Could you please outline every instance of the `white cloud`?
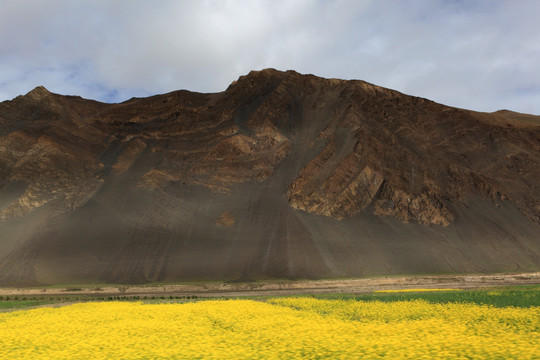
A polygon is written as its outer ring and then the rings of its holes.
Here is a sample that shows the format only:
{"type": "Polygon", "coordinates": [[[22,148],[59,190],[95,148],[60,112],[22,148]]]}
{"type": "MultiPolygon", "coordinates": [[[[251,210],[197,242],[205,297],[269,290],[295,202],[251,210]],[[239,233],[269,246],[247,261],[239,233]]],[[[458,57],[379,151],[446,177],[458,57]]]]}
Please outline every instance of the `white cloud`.
{"type": "Polygon", "coordinates": [[[540,59],[540,28],[536,16],[540,11],[540,2],[523,0],[490,1],[398,0],[359,1],[287,0],[128,1],[112,0],[81,1],[59,0],[0,0],[0,100],[9,99],[41,84],[53,91],[109,101],[121,101],[133,96],[143,96],[182,88],[207,92],[224,90],[231,81],[253,69],[269,67],[295,70],[327,77],[356,78],[451,105],[487,111],[503,108],[540,114],[540,73],[536,69],[540,59]]]}

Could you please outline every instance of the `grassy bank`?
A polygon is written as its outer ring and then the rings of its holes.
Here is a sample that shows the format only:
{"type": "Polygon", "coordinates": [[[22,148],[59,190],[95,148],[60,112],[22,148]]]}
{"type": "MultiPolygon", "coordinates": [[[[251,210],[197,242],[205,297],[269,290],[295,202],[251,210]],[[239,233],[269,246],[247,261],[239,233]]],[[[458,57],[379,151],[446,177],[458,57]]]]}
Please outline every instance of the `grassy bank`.
{"type": "Polygon", "coordinates": [[[316,295],[317,298],[326,299],[353,299],[361,301],[377,301],[388,302],[414,300],[420,299],[432,303],[471,303],[481,305],[491,305],[497,307],[505,307],[509,306],[520,307],[525,307],[540,306],[540,286],[514,286],[510,287],[504,287],[490,288],[475,290],[465,290],[455,291],[451,289],[439,291],[426,291],[423,289],[410,289],[405,292],[396,291],[378,292],[360,295],[342,294],[316,295]]]}
{"type": "MultiPolygon", "coordinates": [[[[536,286],[519,286],[488,288],[472,290],[439,289],[435,291],[428,289],[409,289],[405,291],[394,291],[376,292],[365,294],[344,294],[290,295],[296,297],[314,297],[320,299],[352,299],[360,301],[373,301],[390,302],[422,299],[430,303],[470,303],[480,305],[490,305],[496,307],[527,307],[540,306],[540,286],[536,286]]],[[[75,295],[68,294],[60,296],[0,296],[0,311],[7,311],[64,303],[96,301],[141,301],[145,303],[178,303],[213,299],[192,295],[177,296],[167,295],[143,296],[129,295],[107,296],[83,295],[75,295]]],[[[246,296],[240,298],[246,298],[265,301],[277,297],[284,297],[280,296],[246,296]]]]}

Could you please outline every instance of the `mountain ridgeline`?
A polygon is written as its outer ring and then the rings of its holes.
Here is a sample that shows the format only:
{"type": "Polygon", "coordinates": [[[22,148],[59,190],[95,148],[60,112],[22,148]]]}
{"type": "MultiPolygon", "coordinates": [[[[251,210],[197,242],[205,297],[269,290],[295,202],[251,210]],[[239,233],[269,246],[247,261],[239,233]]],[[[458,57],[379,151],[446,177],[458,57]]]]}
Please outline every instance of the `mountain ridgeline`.
{"type": "Polygon", "coordinates": [[[208,94],[180,91],[113,104],[54,94],[41,87],[0,105],[0,285],[21,286],[79,283],[127,283],[355,277],[397,274],[517,272],[540,270],[540,117],[506,111],[483,113],[453,108],[360,81],[346,81],[267,69],[240,77],[223,92],[208,94]]]}

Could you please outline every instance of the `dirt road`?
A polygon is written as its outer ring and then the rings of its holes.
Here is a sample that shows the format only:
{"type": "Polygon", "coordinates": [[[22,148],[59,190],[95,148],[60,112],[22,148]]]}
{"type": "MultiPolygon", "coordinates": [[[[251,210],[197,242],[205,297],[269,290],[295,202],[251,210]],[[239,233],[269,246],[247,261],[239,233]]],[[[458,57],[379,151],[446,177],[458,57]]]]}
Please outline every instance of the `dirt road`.
{"type": "Polygon", "coordinates": [[[180,296],[195,295],[199,297],[271,296],[276,295],[339,293],[367,293],[379,290],[391,290],[425,288],[448,288],[467,289],[498,286],[515,285],[540,285],[540,272],[533,273],[509,274],[495,274],[414,276],[393,276],[373,278],[330,280],[292,281],[263,281],[240,283],[177,284],[157,285],[124,285],[100,287],[89,286],[80,288],[67,287],[23,288],[0,288],[0,296],[71,296],[75,295],[84,296],[180,296]]]}

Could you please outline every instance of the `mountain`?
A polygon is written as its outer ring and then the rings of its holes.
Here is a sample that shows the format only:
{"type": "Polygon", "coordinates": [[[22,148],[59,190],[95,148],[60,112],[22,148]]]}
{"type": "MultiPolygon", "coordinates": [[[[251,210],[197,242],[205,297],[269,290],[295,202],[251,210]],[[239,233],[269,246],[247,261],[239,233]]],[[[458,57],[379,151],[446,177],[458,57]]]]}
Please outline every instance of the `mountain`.
{"type": "Polygon", "coordinates": [[[372,276],[396,274],[538,271],[540,267],[540,117],[506,111],[483,113],[449,107],[361,81],[347,81],[268,69],[252,72],[232,83],[224,92],[209,94],[180,91],[113,104],[54,94],[41,87],[0,105],[0,284],[21,286],[78,283],[129,283],[220,280],[227,281],[279,278],[298,279],[372,276]]]}

